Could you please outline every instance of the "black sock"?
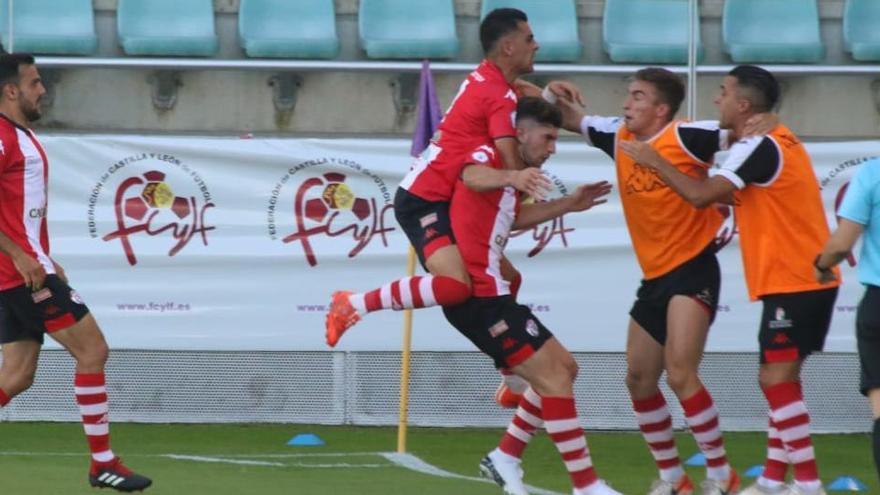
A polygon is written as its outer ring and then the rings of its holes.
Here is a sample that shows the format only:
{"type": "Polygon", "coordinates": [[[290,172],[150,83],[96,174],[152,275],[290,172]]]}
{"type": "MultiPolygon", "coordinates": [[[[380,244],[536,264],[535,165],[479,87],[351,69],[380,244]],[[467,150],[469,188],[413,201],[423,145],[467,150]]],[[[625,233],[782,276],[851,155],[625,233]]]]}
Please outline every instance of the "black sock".
{"type": "Polygon", "coordinates": [[[873,433],[873,448],[875,463],[878,475],[880,477],[880,418],[876,418],[874,422],[873,433]]]}

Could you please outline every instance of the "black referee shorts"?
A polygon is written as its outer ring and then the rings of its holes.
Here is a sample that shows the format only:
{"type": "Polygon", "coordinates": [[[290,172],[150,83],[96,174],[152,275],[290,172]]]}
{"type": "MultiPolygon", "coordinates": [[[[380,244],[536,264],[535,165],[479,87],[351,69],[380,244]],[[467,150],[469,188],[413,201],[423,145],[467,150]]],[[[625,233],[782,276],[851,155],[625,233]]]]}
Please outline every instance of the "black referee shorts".
{"type": "Polygon", "coordinates": [[[880,388],[880,287],[869,285],[859,305],[856,320],[856,328],[857,342],[861,366],[861,381],[860,388],[862,393],[866,395],[871,389],[880,388]]]}

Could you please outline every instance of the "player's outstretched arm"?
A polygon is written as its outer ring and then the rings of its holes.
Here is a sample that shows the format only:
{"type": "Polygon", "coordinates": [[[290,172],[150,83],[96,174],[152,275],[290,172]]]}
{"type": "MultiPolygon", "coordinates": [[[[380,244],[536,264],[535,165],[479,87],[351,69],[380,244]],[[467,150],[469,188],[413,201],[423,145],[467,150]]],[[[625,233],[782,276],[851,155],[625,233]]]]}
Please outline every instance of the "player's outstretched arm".
{"type": "Polygon", "coordinates": [[[698,179],[682,173],[658,153],[649,143],[637,141],[622,141],[619,146],[623,152],[639,163],[656,171],[661,180],[687,201],[697,208],[705,208],[717,202],[723,202],[729,199],[736,187],[732,182],[720,176],[698,179]]]}
{"type": "Polygon", "coordinates": [[[550,181],[539,169],[531,167],[520,170],[499,170],[488,166],[472,165],[466,165],[462,173],[462,180],[467,187],[479,193],[510,186],[537,199],[543,199],[546,194],[552,187],[550,181]]]}
{"type": "Polygon", "coordinates": [[[562,124],[562,128],[569,131],[577,134],[581,134],[581,123],[586,114],[581,107],[571,102],[562,99],[558,99],[555,104],[562,112],[563,119],[562,124]]]}
{"type": "Polygon", "coordinates": [[[565,81],[555,80],[548,83],[544,89],[530,82],[523,79],[517,79],[514,83],[518,93],[522,96],[544,97],[553,104],[556,97],[561,97],[565,100],[576,103],[582,106],[584,105],[583,97],[578,87],[572,83],[565,81]]]}
{"type": "Polygon", "coordinates": [[[572,195],[546,202],[526,204],[522,205],[513,225],[513,229],[528,229],[544,222],[571,212],[585,211],[595,206],[606,202],[605,196],[610,193],[612,186],[606,180],[596,183],[579,186],[572,195]]]}

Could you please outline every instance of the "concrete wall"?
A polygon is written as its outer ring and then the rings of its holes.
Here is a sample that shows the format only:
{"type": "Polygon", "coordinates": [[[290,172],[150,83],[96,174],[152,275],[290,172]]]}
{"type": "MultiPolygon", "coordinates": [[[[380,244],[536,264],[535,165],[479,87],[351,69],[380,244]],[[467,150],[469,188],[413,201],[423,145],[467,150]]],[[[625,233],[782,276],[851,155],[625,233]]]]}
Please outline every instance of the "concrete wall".
{"type": "MultiPolygon", "coordinates": [[[[55,71],[54,104],[48,108],[42,126],[58,129],[113,131],[312,134],[395,134],[411,132],[412,115],[395,111],[391,74],[318,72],[300,74],[302,81],[293,115],[279,114],[272,104],[271,72],[182,72],[176,107],[163,112],[154,108],[151,101],[150,70],[82,70],[55,71]]],[[[877,76],[786,76],[782,116],[801,136],[822,138],[875,137],[880,132],[877,93],[871,86],[880,76],[880,66],[877,76]]],[[[570,78],[585,90],[590,110],[602,114],[618,114],[626,80],[615,76],[578,76],[570,78]]],[[[601,48],[601,19],[603,0],[578,0],[579,30],[585,47],[581,63],[602,64],[610,63],[601,48]]],[[[477,34],[480,0],[456,0],[457,28],[462,50],[456,61],[476,64],[481,58],[477,34]]],[[[706,64],[730,64],[721,47],[721,0],[701,0],[701,35],[706,51],[706,64]]],[[[843,0],[821,0],[822,30],[828,53],[825,64],[852,63],[842,49],[840,26],[843,0]]],[[[220,42],[219,58],[244,58],[237,39],[237,0],[215,0],[216,24],[220,42]]],[[[340,60],[363,60],[357,34],[357,0],[336,0],[337,28],[341,43],[340,60]]],[[[122,56],[116,37],[116,0],[94,0],[100,56],[122,56]]],[[[700,77],[698,84],[698,118],[711,118],[714,114],[712,99],[720,79],[716,77],[700,77]]],[[[442,106],[448,104],[465,74],[445,74],[435,76],[442,106]]]]}

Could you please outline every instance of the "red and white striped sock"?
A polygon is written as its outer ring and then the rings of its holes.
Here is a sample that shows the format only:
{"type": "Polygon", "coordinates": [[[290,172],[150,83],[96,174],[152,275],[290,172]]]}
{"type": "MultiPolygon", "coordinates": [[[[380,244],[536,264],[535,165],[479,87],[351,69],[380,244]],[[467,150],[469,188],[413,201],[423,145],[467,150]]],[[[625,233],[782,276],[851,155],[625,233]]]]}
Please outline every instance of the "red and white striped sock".
{"type": "Polygon", "coordinates": [[[450,306],[460,304],[467,300],[471,295],[471,291],[468,285],[450,277],[428,275],[402,278],[365,293],[354,294],[350,295],[350,302],[361,315],[374,311],[390,309],[397,310],[430,307],[438,305],[443,306],[450,306]]]}
{"type": "Polygon", "coordinates": [[[542,411],[546,430],[558,449],[571,478],[575,491],[588,489],[597,482],[597,476],[594,470],[584,432],[580,426],[573,397],[549,397],[541,396],[542,411]]]}
{"type": "Polygon", "coordinates": [[[775,422],[771,416],[769,419],[767,449],[767,456],[762,475],[758,478],[758,483],[766,487],[773,488],[779,487],[784,483],[789,463],[786,451],[775,422]]]}
{"type": "Polygon", "coordinates": [[[501,451],[516,458],[521,458],[526,447],[538,428],[543,425],[541,400],[540,396],[529,387],[525,392],[516,412],[498,446],[501,451]]]}
{"type": "Polygon", "coordinates": [[[109,412],[104,373],[86,374],[76,373],[74,387],[77,402],[82,416],[82,420],[92,457],[93,465],[112,462],[116,457],[110,448],[109,435],[109,412]]]}
{"type": "Polygon", "coordinates": [[[648,445],[659,471],[662,480],[674,483],[680,480],[685,473],[681,464],[673,434],[671,415],[664,397],[662,393],[658,391],[656,395],[643,399],[633,400],[633,405],[637,421],[644,438],[648,445]]]}
{"type": "Polygon", "coordinates": [[[721,481],[730,478],[730,467],[727,460],[724,446],[722,433],[719,424],[719,416],[711,396],[705,388],[701,387],[699,391],[689,398],[681,402],[686,417],[686,421],[698,445],[706,459],[707,473],[708,478],[721,481]]]}
{"type": "Polygon", "coordinates": [[[5,406],[10,402],[11,398],[1,389],[0,390],[0,407],[4,407],[5,406]]]}
{"type": "Polygon", "coordinates": [[[788,457],[789,462],[793,465],[793,472],[796,483],[809,490],[813,490],[821,486],[814,450],[811,440],[809,428],[810,421],[809,414],[803,399],[802,387],[800,382],[785,382],[765,388],[764,392],[770,406],[770,415],[777,428],[788,457]]]}

